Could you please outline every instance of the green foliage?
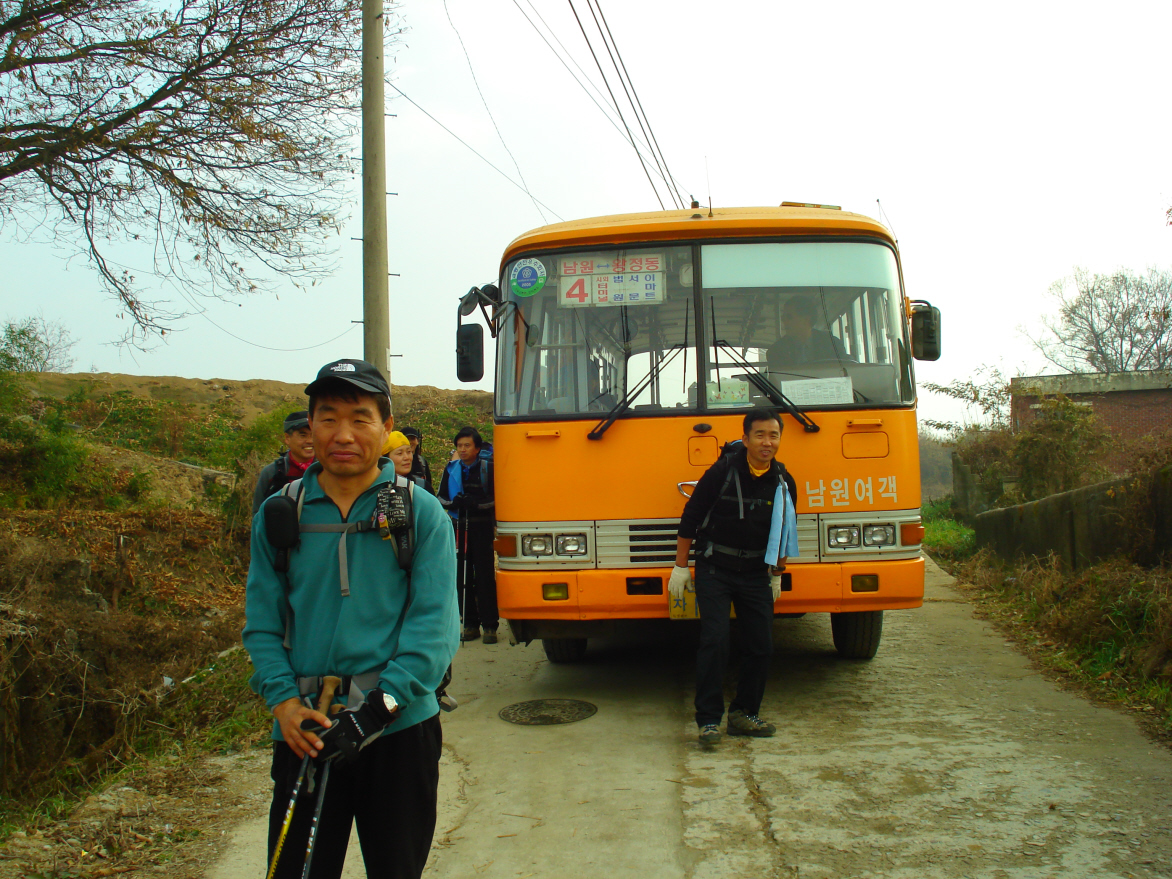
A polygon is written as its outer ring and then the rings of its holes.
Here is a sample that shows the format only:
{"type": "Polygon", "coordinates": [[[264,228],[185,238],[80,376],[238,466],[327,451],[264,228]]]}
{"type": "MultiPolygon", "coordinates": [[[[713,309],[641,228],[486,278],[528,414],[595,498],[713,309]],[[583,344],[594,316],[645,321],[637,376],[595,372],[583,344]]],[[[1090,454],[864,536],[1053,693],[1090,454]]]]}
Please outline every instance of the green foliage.
{"type": "Polygon", "coordinates": [[[0,368],[0,415],[15,413],[23,410],[27,404],[28,392],[16,374],[8,369],[0,368]]]}
{"type": "Polygon", "coordinates": [[[922,422],[928,427],[942,431],[954,438],[973,430],[1005,429],[1009,426],[1011,395],[1009,379],[996,367],[982,366],[977,368],[974,379],[955,380],[947,385],[923,382],[923,387],[929,391],[964,403],[966,407],[966,420],[962,422],[942,422],[926,419],[922,422]],[[978,414],[974,420],[967,417],[974,409],[978,414]]]}
{"type": "Polygon", "coordinates": [[[116,509],[145,500],[150,488],[149,475],[135,471],[119,470],[93,462],[88,446],[72,432],[60,418],[47,418],[40,425],[27,416],[16,417],[0,415],[0,493],[9,507],[52,509],[67,503],[85,508],[116,509]]]}
{"type": "Polygon", "coordinates": [[[1108,475],[1102,462],[1110,448],[1110,434],[1099,422],[1088,407],[1075,404],[1063,395],[1043,397],[1035,419],[1025,426],[1014,438],[1011,461],[1017,472],[1020,495],[1027,501],[1070,490],[1102,480],[1108,475]]]}
{"type": "Polygon", "coordinates": [[[16,372],[66,371],[74,362],[68,354],[76,342],[60,322],[48,322],[43,317],[30,317],[23,320],[5,323],[0,333],[0,369],[16,372]]]}
{"type": "Polygon", "coordinates": [[[951,496],[945,496],[939,499],[931,501],[922,508],[922,519],[925,529],[924,546],[938,562],[946,566],[970,557],[975,550],[975,535],[973,529],[954,518],[951,508],[951,496]]]}
{"type": "Polygon", "coordinates": [[[1014,481],[1016,473],[1013,455],[1014,451],[1014,437],[1005,426],[989,429],[971,427],[958,434],[954,442],[956,451],[961,461],[970,467],[986,499],[994,506],[1015,502],[1012,494],[1005,487],[1014,481]]]}

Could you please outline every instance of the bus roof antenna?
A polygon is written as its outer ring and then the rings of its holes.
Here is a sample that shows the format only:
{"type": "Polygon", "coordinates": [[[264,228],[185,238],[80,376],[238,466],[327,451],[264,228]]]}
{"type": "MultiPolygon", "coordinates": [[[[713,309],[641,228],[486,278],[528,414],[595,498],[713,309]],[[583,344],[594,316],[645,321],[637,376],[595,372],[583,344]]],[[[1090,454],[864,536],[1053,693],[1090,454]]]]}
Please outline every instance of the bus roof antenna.
{"type": "Polygon", "coordinates": [[[711,184],[708,163],[708,157],[705,155],[705,163],[706,179],[708,191],[709,211],[708,217],[713,217],[712,208],[711,184]]]}
{"type": "Polygon", "coordinates": [[[889,218],[885,216],[879,197],[876,200],[881,220],[885,220],[888,226],[892,231],[896,246],[898,249],[898,236],[889,218]]]}

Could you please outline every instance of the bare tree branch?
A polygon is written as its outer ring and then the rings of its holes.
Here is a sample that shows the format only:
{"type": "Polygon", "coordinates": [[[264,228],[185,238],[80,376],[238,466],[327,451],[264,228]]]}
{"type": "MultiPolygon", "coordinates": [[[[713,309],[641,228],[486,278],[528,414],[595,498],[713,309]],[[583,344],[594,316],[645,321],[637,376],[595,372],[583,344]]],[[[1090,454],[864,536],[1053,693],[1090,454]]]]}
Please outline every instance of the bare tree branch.
{"type": "Polygon", "coordinates": [[[1055,282],[1049,290],[1057,305],[1057,315],[1043,320],[1048,334],[1040,338],[1029,337],[1039,351],[1053,364],[1069,372],[1096,372],[1107,373],[1172,369],[1172,273],[1153,268],[1141,276],[1123,268],[1109,275],[1091,274],[1084,269],[1076,269],[1071,277],[1055,282]]]}
{"type": "MultiPolygon", "coordinates": [[[[112,246],[154,240],[152,274],[179,283],[186,293],[224,297],[256,290],[272,272],[305,281],[328,273],[345,185],[353,171],[350,153],[360,82],[360,3],[356,0],[180,0],[166,7],[155,0],[0,0],[0,229],[5,220],[20,229],[33,209],[45,210],[58,240],[73,238],[133,323],[129,338],[137,344],[167,329],[183,312],[143,298],[133,273],[111,262],[112,246]]],[[[388,26],[387,39],[392,42],[400,30],[388,26]]]]}

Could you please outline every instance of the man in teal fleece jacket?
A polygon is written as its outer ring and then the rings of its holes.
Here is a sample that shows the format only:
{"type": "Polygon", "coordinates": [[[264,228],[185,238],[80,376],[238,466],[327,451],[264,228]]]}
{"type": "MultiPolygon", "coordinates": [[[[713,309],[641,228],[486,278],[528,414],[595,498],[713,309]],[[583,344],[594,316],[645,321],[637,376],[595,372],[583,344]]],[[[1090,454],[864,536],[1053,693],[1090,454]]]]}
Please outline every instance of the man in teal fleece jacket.
{"type": "MultiPolygon", "coordinates": [[[[379,467],[379,455],[392,424],[389,386],[375,367],[360,360],[342,360],[326,365],[306,390],[317,461],[305,472],[301,526],[335,526],[333,531],[301,531],[300,545],[290,551],[287,574],[277,571],[277,551],[267,537],[264,507],[254,516],[243,641],[256,669],[250,686],[263,697],[275,717],[272,771],[274,794],[270,814],[269,855],[271,859],[303,757],[334,760],[317,833],[311,879],[340,876],[352,822],[356,823],[368,877],[419,877],[425,865],[435,826],[441,735],[436,692],[460,642],[455,585],[455,551],[451,526],[439,502],[427,492],[414,492],[415,553],[409,578],[398,565],[392,541],[380,539],[379,529],[343,532],[339,526],[372,522],[380,488],[394,479],[394,466],[379,467]],[[347,710],[327,716],[303,704],[302,698],[325,674],[352,678],[359,690],[347,710]]],[[[302,869],[314,803],[305,784],[277,866],[276,877],[297,877],[302,869]]]]}

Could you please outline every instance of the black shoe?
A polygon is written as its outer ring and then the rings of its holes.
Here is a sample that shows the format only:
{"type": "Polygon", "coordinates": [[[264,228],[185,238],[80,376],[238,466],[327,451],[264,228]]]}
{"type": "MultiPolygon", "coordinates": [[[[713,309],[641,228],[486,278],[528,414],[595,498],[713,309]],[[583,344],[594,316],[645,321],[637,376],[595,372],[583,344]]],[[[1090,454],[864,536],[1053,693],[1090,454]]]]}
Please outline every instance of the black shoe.
{"type": "Polygon", "coordinates": [[[494,644],[498,642],[497,630],[492,629],[485,629],[481,641],[485,644],[494,644]]]}
{"type": "Polygon", "coordinates": [[[479,627],[466,627],[462,629],[460,640],[463,642],[468,642],[477,640],[480,636],[480,631],[479,627]]]}

